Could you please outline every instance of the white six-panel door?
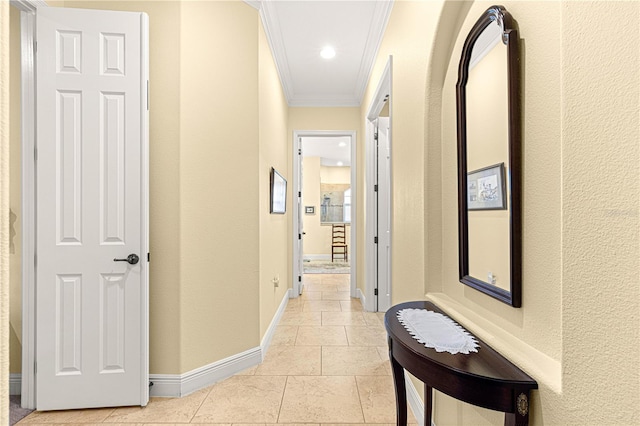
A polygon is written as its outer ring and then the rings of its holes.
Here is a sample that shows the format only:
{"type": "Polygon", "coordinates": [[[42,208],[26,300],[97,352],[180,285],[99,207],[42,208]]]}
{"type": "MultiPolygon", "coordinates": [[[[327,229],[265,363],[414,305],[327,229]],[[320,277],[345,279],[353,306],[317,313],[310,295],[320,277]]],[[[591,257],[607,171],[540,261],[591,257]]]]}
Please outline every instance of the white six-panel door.
{"type": "Polygon", "coordinates": [[[141,13],[87,10],[64,8],[40,8],[37,13],[37,177],[36,356],[36,406],[40,410],[131,405],[146,405],[148,399],[147,226],[147,69],[146,50],[147,16],[141,13]],[[133,253],[141,259],[135,264],[113,260],[126,258],[133,253]]]}

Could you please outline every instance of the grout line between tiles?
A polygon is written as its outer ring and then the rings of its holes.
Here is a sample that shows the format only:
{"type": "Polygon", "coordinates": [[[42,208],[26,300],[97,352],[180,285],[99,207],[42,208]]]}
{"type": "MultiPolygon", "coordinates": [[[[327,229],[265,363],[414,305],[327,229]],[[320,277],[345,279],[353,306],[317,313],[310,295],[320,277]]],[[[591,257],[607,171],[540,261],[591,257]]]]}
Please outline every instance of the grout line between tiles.
{"type": "Polygon", "coordinates": [[[286,392],[287,387],[289,378],[291,376],[287,375],[285,381],[285,386],[284,386],[282,394],[279,408],[278,413],[277,420],[276,418],[276,423],[279,423],[280,421],[281,410],[282,410],[284,400],[284,396],[286,392]]]}
{"type": "Polygon", "coordinates": [[[211,385],[209,390],[201,402],[191,418],[190,418],[188,423],[191,423],[196,416],[199,411],[202,407],[212,391],[215,384],[214,384],[212,385],[211,385]]]}
{"type": "Polygon", "coordinates": [[[353,377],[356,385],[356,389],[358,394],[358,398],[360,403],[360,406],[362,414],[363,423],[367,423],[364,411],[361,394],[358,384],[357,378],[354,374],[353,377]]]}
{"type": "Polygon", "coordinates": [[[99,423],[105,423],[107,419],[113,415],[117,409],[118,408],[113,408],[113,410],[99,423]]]}

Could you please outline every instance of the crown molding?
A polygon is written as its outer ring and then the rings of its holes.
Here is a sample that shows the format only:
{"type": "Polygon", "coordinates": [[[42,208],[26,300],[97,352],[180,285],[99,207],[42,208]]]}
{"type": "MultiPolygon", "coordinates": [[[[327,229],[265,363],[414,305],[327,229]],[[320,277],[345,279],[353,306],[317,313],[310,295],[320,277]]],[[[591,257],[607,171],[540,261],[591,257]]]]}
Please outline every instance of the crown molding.
{"type": "Polygon", "coordinates": [[[272,5],[272,1],[263,0],[261,2],[260,15],[267,39],[269,45],[272,53],[278,74],[279,75],[285,97],[290,105],[291,100],[293,97],[293,86],[288,59],[286,55],[280,24],[276,14],[272,5]]]}
{"type": "Polygon", "coordinates": [[[257,10],[260,10],[261,8],[261,0],[243,0],[245,3],[254,8],[257,10]]]}
{"type": "Polygon", "coordinates": [[[394,4],[394,0],[388,0],[386,1],[380,1],[376,2],[376,6],[374,11],[374,15],[363,54],[361,65],[358,74],[356,82],[356,95],[358,100],[358,104],[360,104],[364,95],[371,73],[375,64],[375,60],[382,42],[383,38],[392,10],[394,4]]]}
{"type": "Polygon", "coordinates": [[[309,107],[313,106],[322,107],[347,107],[360,106],[370,76],[386,29],[393,6],[395,0],[376,1],[374,14],[365,46],[360,68],[358,73],[354,95],[333,97],[329,96],[320,97],[314,96],[298,95],[294,92],[289,63],[285,50],[281,27],[273,5],[273,0],[245,0],[248,4],[257,3],[260,13],[266,36],[274,59],[285,97],[289,106],[296,107],[309,107]]]}
{"type": "Polygon", "coordinates": [[[43,7],[49,7],[45,0],[10,0],[10,5],[13,6],[22,11],[29,12],[35,12],[38,8],[43,7]]]}

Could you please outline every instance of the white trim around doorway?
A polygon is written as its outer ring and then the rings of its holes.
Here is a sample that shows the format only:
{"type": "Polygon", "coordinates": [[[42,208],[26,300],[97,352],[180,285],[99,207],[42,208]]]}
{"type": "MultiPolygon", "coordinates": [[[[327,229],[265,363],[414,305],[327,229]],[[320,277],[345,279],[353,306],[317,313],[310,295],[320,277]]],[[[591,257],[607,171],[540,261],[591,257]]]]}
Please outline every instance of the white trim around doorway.
{"type": "MultiPolygon", "coordinates": [[[[392,129],[392,79],[393,57],[389,56],[377,88],[367,112],[366,121],[365,162],[365,192],[366,200],[365,211],[367,216],[365,234],[365,287],[362,301],[366,311],[378,311],[378,299],[374,293],[378,286],[378,266],[377,245],[374,241],[377,234],[377,214],[376,197],[374,186],[377,180],[377,174],[376,155],[374,143],[375,122],[387,101],[389,102],[389,124],[392,129]]],[[[393,136],[389,134],[390,144],[393,136]]],[[[388,287],[392,289],[391,282],[388,287]]],[[[388,269],[391,271],[391,264],[388,269]]],[[[387,206],[390,210],[392,206],[387,206]]]]}
{"type": "MultiPolygon", "coordinates": [[[[293,157],[292,202],[292,210],[296,207],[297,192],[300,184],[301,157],[298,150],[298,139],[304,137],[351,137],[351,188],[352,194],[350,252],[351,261],[350,286],[350,295],[353,299],[359,297],[356,284],[357,270],[356,266],[357,252],[357,213],[359,207],[357,201],[357,182],[356,151],[357,140],[355,131],[343,131],[295,130],[293,133],[292,153],[293,157]]],[[[293,290],[292,297],[298,297],[300,293],[300,288],[301,284],[298,280],[298,277],[302,277],[303,272],[300,268],[302,253],[298,253],[296,247],[298,242],[299,224],[299,215],[297,211],[292,211],[293,220],[293,230],[292,234],[293,238],[293,290]]]]}
{"type": "MultiPolygon", "coordinates": [[[[11,6],[20,9],[21,41],[21,168],[22,250],[21,254],[22,292],[22,367],[19,390],[22,396],[21,401],[22,407],[35,409],[35,369],[26,367],[35,365],[35,248],[35,118],[35,36],[36,10],[41,7],[47,7],[47,3],[43,0],[10,0],[11,6]],[[31,259],[33,263],[24,260],[31,259]]],[[[17,380],[19,376],[14,376],[12,383],[14,391],[18,390],[17,380]]]]}

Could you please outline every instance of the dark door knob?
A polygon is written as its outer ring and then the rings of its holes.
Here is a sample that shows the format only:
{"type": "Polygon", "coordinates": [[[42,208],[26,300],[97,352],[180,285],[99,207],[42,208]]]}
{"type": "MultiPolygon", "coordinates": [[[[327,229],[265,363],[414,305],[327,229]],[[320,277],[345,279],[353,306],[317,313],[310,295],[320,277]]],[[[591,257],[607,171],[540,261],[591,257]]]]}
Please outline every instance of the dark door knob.
{"type": "Polygon", "coordinates": [[[138,263],[139,261],[139,257],[135,254],[131,254],[125,259],[114,259],[115,262],[125,261],[132,265],[134,265],[138,263]]]}

